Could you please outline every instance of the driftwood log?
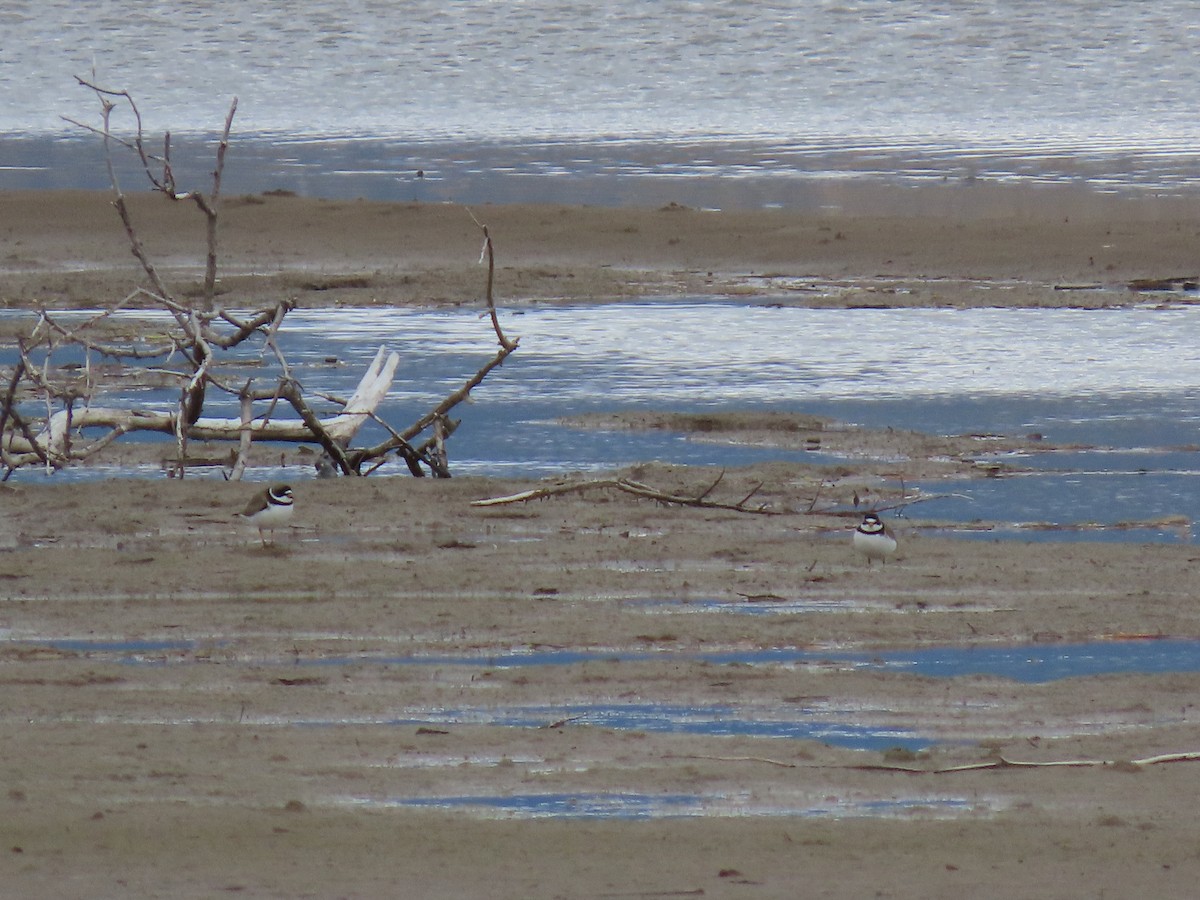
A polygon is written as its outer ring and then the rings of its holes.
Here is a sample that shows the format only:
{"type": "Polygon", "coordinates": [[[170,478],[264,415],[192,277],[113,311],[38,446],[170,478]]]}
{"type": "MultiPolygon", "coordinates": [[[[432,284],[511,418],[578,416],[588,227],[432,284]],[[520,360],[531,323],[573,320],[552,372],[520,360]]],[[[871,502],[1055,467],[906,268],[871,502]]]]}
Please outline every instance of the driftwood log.
{"type": "MultiPolygon", "coordinates": [[[[184,427],[189,440],[240,442],[248,435],[251,441],[310,442],[316,439],[313,429],[302,419],[218,418],[199,417],[185,426],[179,422],[179,409],[165,410],[130,409],[87,405],[81,409],[66,408],[53,413],[31,442],[25,434],[9,431],[3,435],[4,462],[10,466],[50,459],[53,463],[65,463],[72,460],[70,438],[72,432],[90,428],[104,428],[121,435],[142,431],[173,435],[184,427]]],[[[376,408],[389,391],[400,356],[381,347],[341,413],[318,421],[320,428],[335,443],[346,447],[365,422],[373,418],[376,408]]]]}

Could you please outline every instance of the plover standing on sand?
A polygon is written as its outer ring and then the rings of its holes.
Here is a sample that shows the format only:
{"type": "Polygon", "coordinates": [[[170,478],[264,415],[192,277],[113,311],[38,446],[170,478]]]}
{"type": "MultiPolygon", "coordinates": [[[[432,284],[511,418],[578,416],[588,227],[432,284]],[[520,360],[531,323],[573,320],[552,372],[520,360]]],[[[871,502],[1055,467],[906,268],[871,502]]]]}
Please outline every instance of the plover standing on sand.
{"type": "Polygon", "coordinates": [[[857,527],[853,535],[853,546],[855,550],[865,556],[869,567],[872,559],[878,559],[882,562],[896,550],[897,542],[891,531],[875,513],[868,513],[857,527]]]}
{"type": "Polygon", "coordinates": [[[256,494],[240,515],[258,529],[264,547],[266,544],[264,532],[286,524],[290,519],[294,510],[294,498],[292,488],[285,484],[275,484],[256,494]]]}

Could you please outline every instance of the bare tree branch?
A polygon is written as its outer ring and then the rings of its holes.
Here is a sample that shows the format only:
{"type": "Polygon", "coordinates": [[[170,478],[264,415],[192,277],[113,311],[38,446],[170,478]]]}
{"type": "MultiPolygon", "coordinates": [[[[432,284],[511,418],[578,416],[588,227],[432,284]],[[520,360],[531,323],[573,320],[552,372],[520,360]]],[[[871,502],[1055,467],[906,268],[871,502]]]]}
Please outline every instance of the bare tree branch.
{"type": "Polygon", "coordinates": [[[598,489],[613,489],[639,497],[670,505],[726,510],[761,515],[775,515],[780,513],[766,506],[749,507],[744,504],[757,489],[741,501],[733,504],[706,499],[715,484],[697,495],[684,495],[665,491],[625,478],[607,478],[557,484],[532,489],[505,496],[472,501],[471,506],[484,507],[503,505],[598,489]]]}
{"type": "Polygon", "coordinates": [[[414,475],[423,475],[422,465],[437,475],[449,477],[446,443],[458,425],[447,414],[515,350],[519,342],[504,335],[494,303],[495,258],[490,231],[481,225],[487,262],[486,308],[500,349],[476,374],[405,430],[389,424],[377,413],[394,379],[400,355],[381,347],[351,396],[344,401],[313,391],[342,408],[324,419],[316,414],[278,339],[287,314],[296,307],[290,298],[248,314],[230,312],[217,303],[219,201],[237,100],[231,102],[218,143],[210,193],[181,188],[172,158],[171,133],[163,134],[161,158],[149,152],[141,112],[130,91],[102,87],[94,77],[76,79],[100,101],[100,127],[68,120],[101,138],[115,209],[147,281],[112,307],[79,323],[43,311],[26,339],[18,342],[19,359],[0,404],[0,460],[10,474],[19,466],[40,462],[51,470],[94,455],[122,435],[148,430],[175,436],[181,475],[189,440],[236,440],[238,449],[230,477],[241,477],[253,441],[317,441],[345,474],[360,474],[363,464],[397,450],[414,475]],[[152,189],[174,202],[191,201],[206,219],[206,250],[202,303],[185,303],[173,295],[141,239],[117,175],[114,150],[132,151],[152,189]],[[179,389],[174,408],[142,409],[92,402],[131,374],[179,389]],[[263,385],[251,379],[237,385],[221,371],[225,353],[258,336],[278,371],[263,385]],[[113,312],[137,305],[165,311],[171,319],[164,338],[151,341],[111,338],[113,312]],[[216,418],[203,414],[211,389],[238,398],[238,418],[216,418]],[[351,441],[368,420],[382,425],[389,437],[376,447],[351,448],[351,441]],[[60,347],[83,357],[82,367],[72,362],[65,378],[50,360],[60,347]],[[115,134],[112,115],[119,108],[132,114],[134,133],[129,139],[115,134]],[[119,362],[119,373],[93,367],[92,354],[119,362]],[[300,418],[273,419],[280,399],[300,418]],[[88,441],[83,434],[103,429],[102,437],[88,441]],[[29,413],[32,403],[45,408],[38,414],[29,413]],[[161,365],[138,364],[162,358],[161,365]],[[422,434],[429,434],[422,444],[413,443],[422,434]]]}

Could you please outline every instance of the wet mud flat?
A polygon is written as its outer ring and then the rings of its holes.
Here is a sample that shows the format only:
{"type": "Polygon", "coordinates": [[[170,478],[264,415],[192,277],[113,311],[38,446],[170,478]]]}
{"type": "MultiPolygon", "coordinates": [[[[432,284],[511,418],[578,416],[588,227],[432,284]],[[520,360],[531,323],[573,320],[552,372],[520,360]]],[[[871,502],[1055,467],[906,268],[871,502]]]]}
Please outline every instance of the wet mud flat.
{"type": "MultiPolygon", "coordinates": [[[[401,478],[299,484],[295,525],[266,548],[232,518],[252,486],[185,479],[6,488],[0,626],[5,874],[26,893],[52,889],[60,896],[156,895],[377,896],[400,881],[427,895],[578,896],[690,894],[788,896],[803,877],[834,897],[870,889],[937,896],[1073,871],[1072,889],[1138,876],[1166,896],[1191,883],[1196,837],[1184,796],[1198,762],[1134,765],[1131,761],[1200,747],[1193,547],[950,541],[898,521],[902,549],[886,566],[867,566],[850,551],[847,517],[803,515],[801,485],[772,470],[727,473],[730,496],[770,473],[770,499],[791,512],[773,516],[666,506],[600,490],[490,509],[470,502],[530,487],[529,483],[469,478],[438,482],[401,478]],[[1001,759],[1029,762],[1088,761],[1105,765],[943,771],[1001,759]],[[921,657],[967,661],[948,672],[910,664],[921,657]],[[1133,660],[1126,666],[1087,667],[1103,654],[1133,660]]],[[[711,471],[675,471],[681,482],[711,483],[711,471]]]]}
{"type": "MultiPolygon", "coordinates": [[[[849,551],[850,516],[808,516],[813,478],[799,467],[763,466],[725,473],[720,498],[743,498],[755,484],[781,516],[671,507],[596,490],[515,506],[473,508],[470,501],[536,487],[519,481],[379,479],[298,483],[295,527],[267,549],[232,520],[253,487],[194,479],[0,485],[0,883],[15,896],[493,897],[1192,896],[1200,863],[1192,803],[1197,763],[1134,763],[1198,747],[1192,643],[1199,634],[1193,545],[954,540],[902,519],[897,558],[869,569],[849,551]],[[1011,670],[917,671],[887,663],[917,653],[1015,657],[1011,670]],[[1137,665],[1023,680],[1037,660],[1095,658],[1108,648],[1142,659],[1137,665]],[[1102,764],[962,769],[999,760],[1102,764]]],[[[500,253],[499,303],[788,291],[797,304],[852,306],[1129,306],[1158,301],[1128,284],[1194,273],[1195,203],[1105,198],[1069,213],[1030,190],[999,215],[966,196],[955,214],[882,216],[714,213],[668,204],[645,210],[520,206],[485,209],[500,253]]],[[[294,294],[304,306],[471,305],[482,289],[478,228],[460,207],[243,196],[224,208],[222,298],[247,304],[294,294]]],[[[141,277],[104,192],[25,192],[0,195],[9,228],[1,242],[4,305],[95,308],[125,298],[141,277]]],[[[150,250],[177,286],[198,279],[204,234],[183,206],[132,199],[150,250]]],[[[637,478],[696,493],[715,482],[715,471],[647,469],[637,478]]],[[[1163,302],[1191,303],[1182,289],[1163,302]]]]}

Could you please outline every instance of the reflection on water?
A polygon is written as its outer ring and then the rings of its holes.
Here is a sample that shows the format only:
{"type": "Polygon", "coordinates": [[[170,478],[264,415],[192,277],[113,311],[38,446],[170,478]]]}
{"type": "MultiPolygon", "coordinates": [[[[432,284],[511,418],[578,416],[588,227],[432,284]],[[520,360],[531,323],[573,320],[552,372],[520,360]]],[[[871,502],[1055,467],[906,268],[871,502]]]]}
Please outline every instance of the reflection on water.
{"type": "MultiPolygon", "coordinates": [[[[523,307],[502,312],[504,330],[522,339],[519,351],[454,412],[464,421],[450,444],[452,470],[462,474],[537,476],[614,468],[650,460],[733,467],[773,459],[835,464],[837,459],[808,452],[704,444],[671,432],[600,432],[560,427],[557,418],[581,413],[652,409],[708,412],[737,409],[815,413],[855,425],[917,429],[933,433],[1042,434],[1048,443],[1075,443],[1099,449],[1016,459],[1036,474],[955,485],[954,493],[970,497],[923,505],[918,515],[954,521],[1109,523],[1189,516],[1200,412],[1200,309],[1038,310],[1002,309],[805,309],[744,302],[683,300],[595,306],[523,307]]],[[[391,422],[412,423],[477,370],[493,354],[491,331],[474,310],[329,310],[298,310],[290,315],[280,343],[307,386],[349,395],[380,343],[398,350],[404,361],[380,413],[391,422]]],[[[277,376],[271,355],[251,346],[244,351],[248,374],[264,382],[277,376]]],[[[237,417],[236,401],[213,396],[207,409],[213,415],[237,417]]],[[[121,401],[171,405],[175,395],[141,393],[121,401]]],[[[362,438],[370,443],[385,437],[377,426],[367,425],[362,438]]],[[[60,353],[51,364],[82,363],[82,357],[60,353]]],[[[0,366],[13,364],[14,350],[0,350],[0,366]]],[[[44,476],[28,469],[13,477],[34,480],[44,476]]],[[[1178,532],[1164,528],[1160,539],[1177,540],[1178,532]]]]}

